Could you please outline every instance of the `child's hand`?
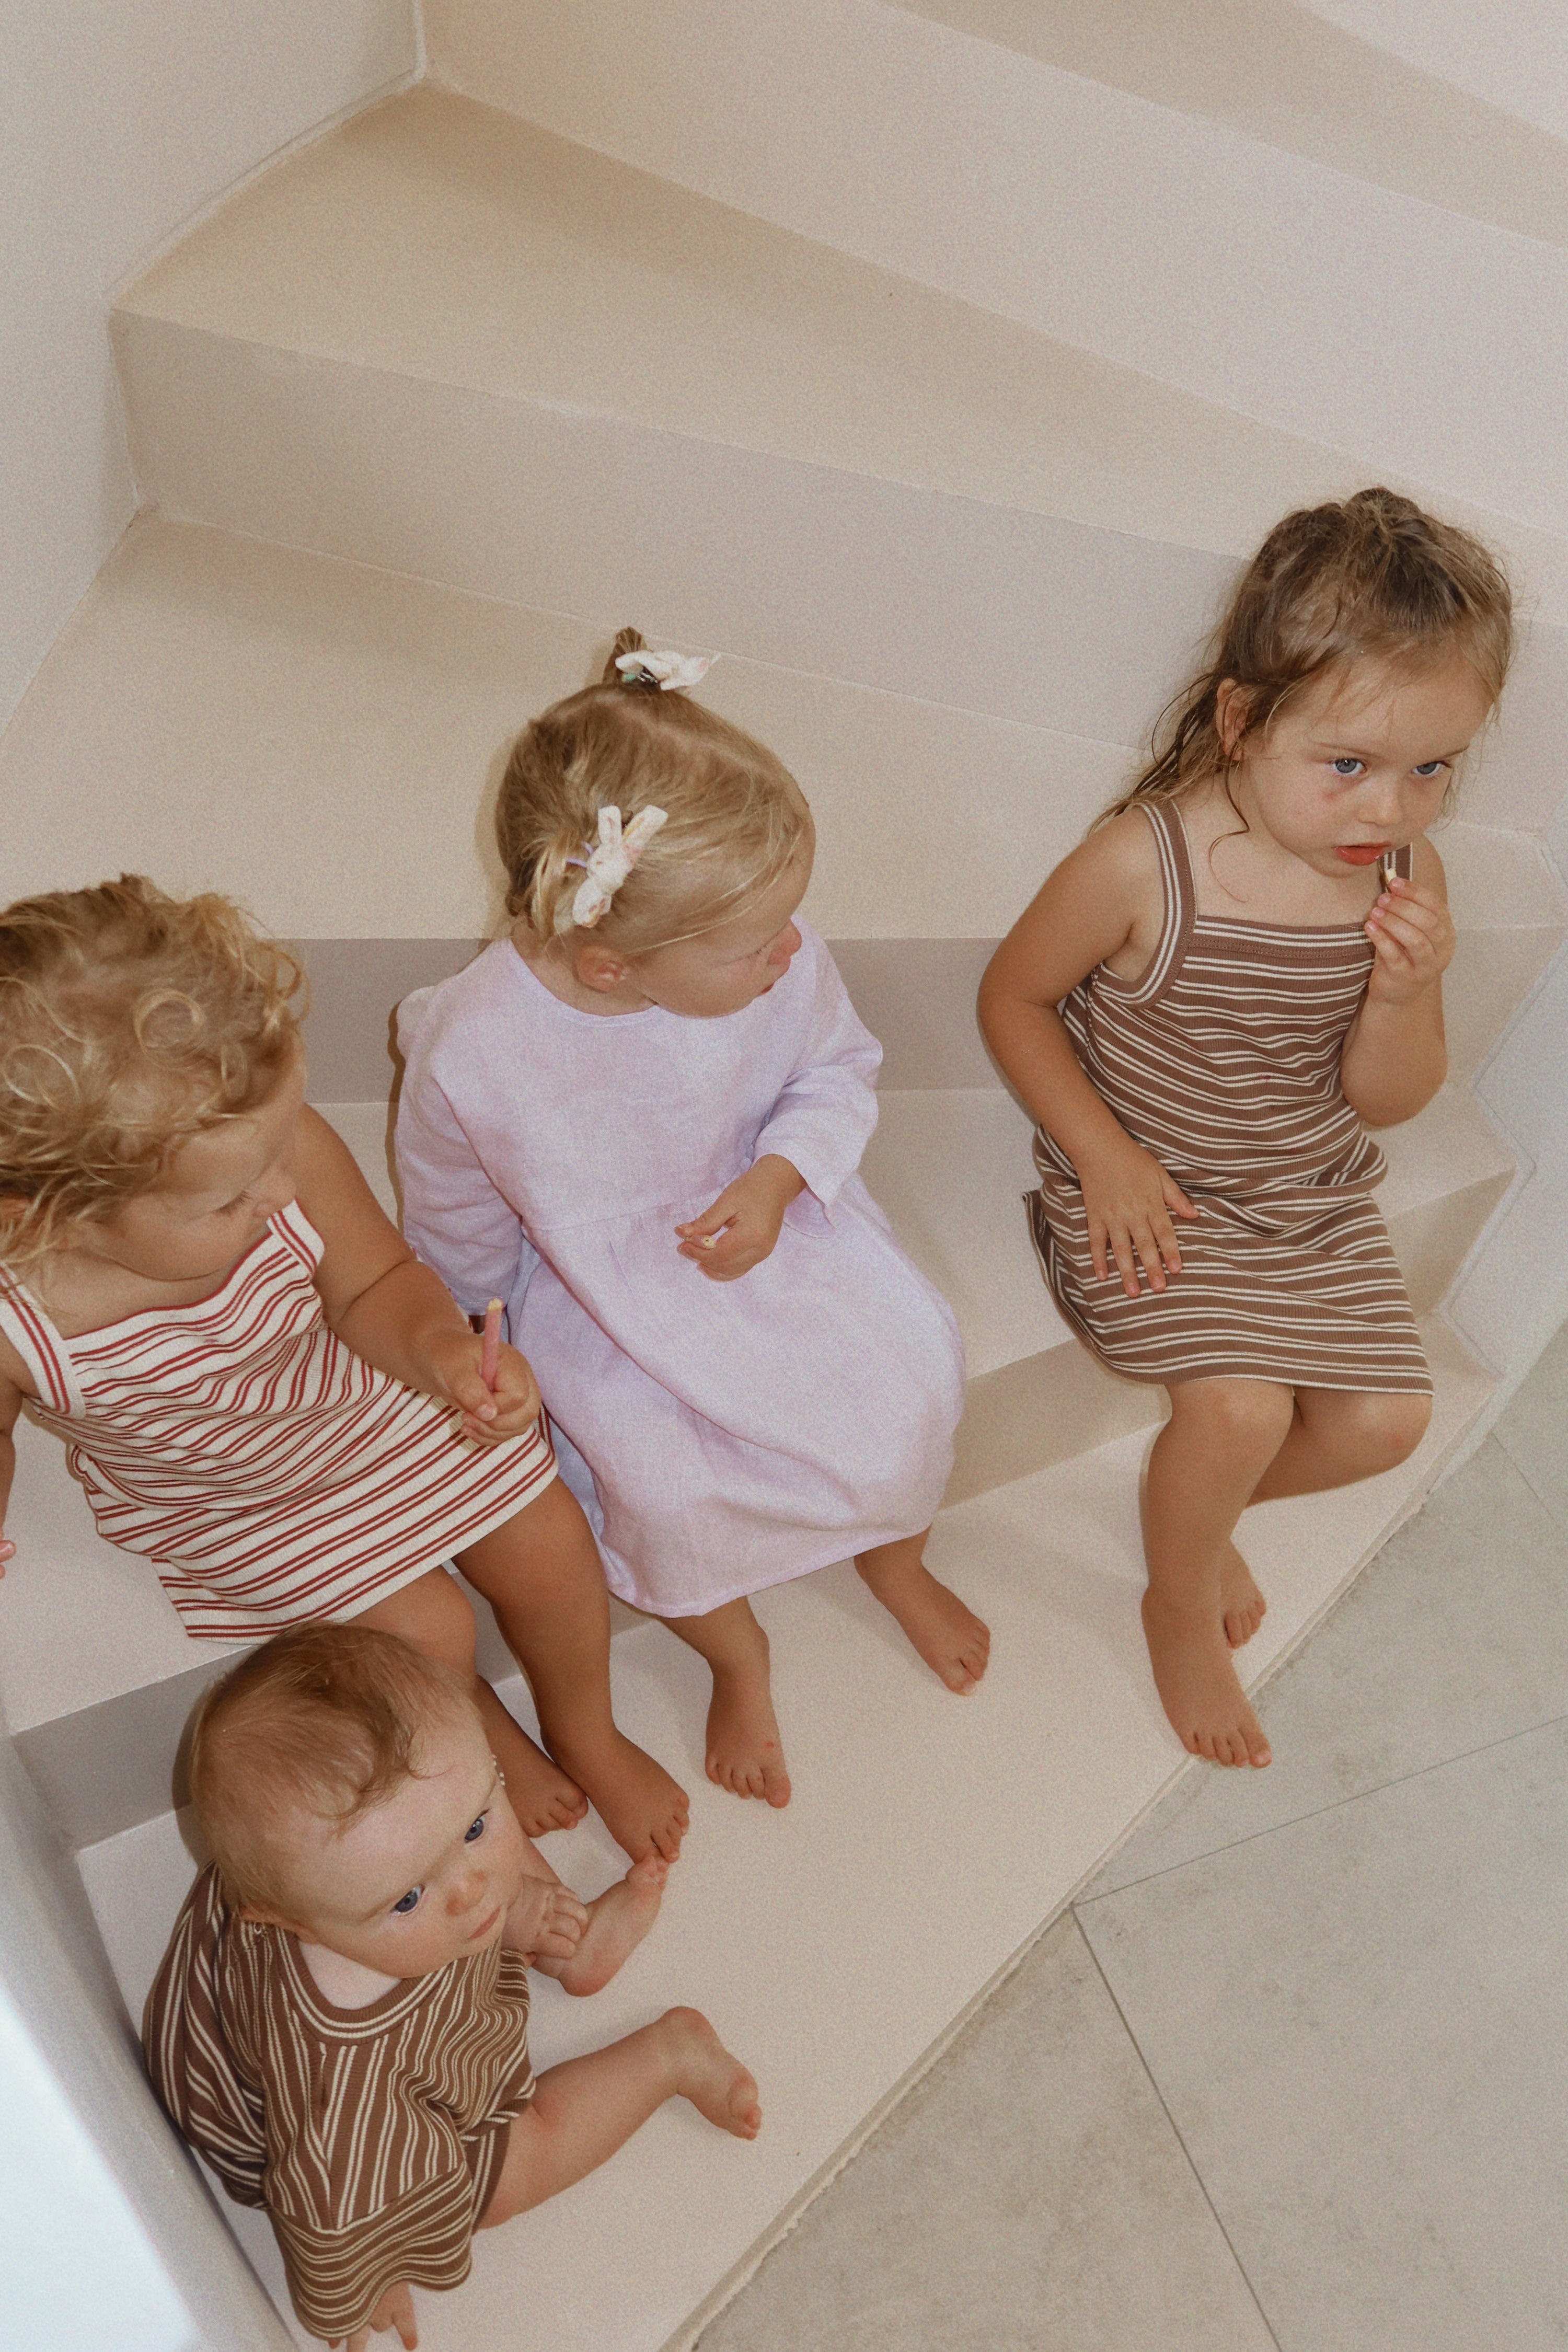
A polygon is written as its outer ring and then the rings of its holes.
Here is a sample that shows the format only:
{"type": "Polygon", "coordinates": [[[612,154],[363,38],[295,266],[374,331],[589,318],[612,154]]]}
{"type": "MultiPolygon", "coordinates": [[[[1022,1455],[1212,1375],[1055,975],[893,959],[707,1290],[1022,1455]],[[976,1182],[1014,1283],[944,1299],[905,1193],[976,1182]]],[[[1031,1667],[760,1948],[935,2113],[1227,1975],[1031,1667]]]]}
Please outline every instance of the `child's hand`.
{"type": "Polygon", "coordinates": [[[461,1434],[489,1446],[527,1430],[537,1418],[541,1408],[540,1393],[527,1360],[507,1344],[500,1348],[495,1391],[489,1390],[482,1376],[482,1338],[456,1327],[438,1330],[427,1339],[424,1349],[429,1391],[459,1408],[461,1434]]]}
{"type": "Polygon", "coordinates": [[[1195,1218],[1200,1213],[1153,1155],[1125,1135],[1121,1143],[1078,1169],[1087,1211],[1090,1252],[1096,1276],[1105,1279],[1113,1261],[1129,1297],[1140,1296],[1139,1264],[1153,1293],[1164,1290],[1167,1275],[1181,1272],[1181,1258],[1172,1214],[1195,1218]]]}
{"type": "Polygon", "coordinates": [[[1374,961],[1368,985],[1368,1001],[1392,1005],[1407,1004],[1436,984],[1454,953],[1455,929],[1446,905],[1410,881],[1396,876],[1375,902],[1363,925],[1374,949],[1374,961]]]}
{"type": "Polygon", "coordinates": [[[767,1257],[777,1243],[785,1209],[805,1188],[805,1181],[791,1163],[779,1155],[767,1154],[725,1189],[702,1215],[675,1229],[680,1237],[679,1254],[698,1264],[710,1278],[719,1281],[736,1280],[767,1257]]]}
{"type": "Polygon", "coordinates": [[[574,1953],[591,1917],[588,1909],[570,1889],[558,1882],[527,1876],[508,1915],[503,1932],[504,1944],[531,1959],[539,1957],[569,1960],[574,1953]]]}
{"type": "Polygon", "coordinates": [[[366,2328],[357,2330],[346,2339],[333,2339],[332,2352],[342,2344],[347,2352],[370,2352],[369,2335],[396,2329],[405,2352],[416,2352],[418,2337],[410,2287],[404,2282],[386,2288],[366,2328]]]}

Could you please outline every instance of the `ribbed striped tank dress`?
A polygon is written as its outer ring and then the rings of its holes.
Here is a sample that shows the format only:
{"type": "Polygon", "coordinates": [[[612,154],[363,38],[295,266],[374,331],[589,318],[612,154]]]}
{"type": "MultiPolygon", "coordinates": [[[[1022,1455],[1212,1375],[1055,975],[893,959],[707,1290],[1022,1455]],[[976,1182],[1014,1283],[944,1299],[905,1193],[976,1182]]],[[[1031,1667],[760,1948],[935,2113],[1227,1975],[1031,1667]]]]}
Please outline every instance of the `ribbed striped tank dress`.
{"type": "Polygon", "coordinates": [[[458,1436],[450,1410],[363,1361],[328,1328],[313,1278],[323,1244],[296,1202],[289,1205],[210,1297],[185,1307],[153,1309],[65,1340],[23,1285],[0,1286],[0,1327],[29,1369],[38,1391],[33,1418],[60,1435],[103,1537],[151,1559],[189,1634],[211,1640],[260,1639],[301,1622],[351,1619],[511,1517],[555,1476],[554,1452],[542,1424],[490,1450],[458,1436]]]}
{"type": "Polygon", "coordinates": [[[1183,821],[1172,803],[1142,803],[1159,847],[1166,906],[1160,941],[1145,972],[1131,982],[1100,965],[1061,1007],[1082,1067],[1116,1118],[1169,1171],[1203,1214],[1174,1220],[1183,1268],[1163,1291],[1128,1298],[1115,1268],[1102,1280],[1092,1270],[1084,1200],[1069,1160],[1043,1129],[1034,1139],[1039,1191],[1026,1197],[1046,1282],[1068,1322],[1115,1372],[1167,1386],[1199,1378],[1237,1377],[1335,1390],[1430,1393],[1432,1385],[1405,1288],[1372,1193],[1387,1164],[1340,1087],[1340,1053],[1371,974],[1373,947],[1361,927],[1286,928],[1199,916],[1183,821]]]}

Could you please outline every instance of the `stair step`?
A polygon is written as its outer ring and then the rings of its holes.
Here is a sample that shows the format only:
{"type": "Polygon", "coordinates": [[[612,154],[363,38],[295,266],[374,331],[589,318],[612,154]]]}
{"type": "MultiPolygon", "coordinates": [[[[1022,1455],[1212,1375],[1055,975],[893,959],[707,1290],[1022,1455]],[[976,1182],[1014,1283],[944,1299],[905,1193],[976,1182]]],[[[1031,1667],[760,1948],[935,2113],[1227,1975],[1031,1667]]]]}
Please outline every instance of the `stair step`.
{"type": "Polygon", "coordinates": [[[1291,10],[1265,5],[1041,9],[1003,0],[940,0],[917,9],[881,0],[775,0],[763,43],[747,16],[715,0],[541,0],[521,11],[478,0],[432,0],[427,34],[436,78],[608,154],[1194,394],[1352,453],[1360,470],[1406,467],[1448,494],[1520,519],[1540,569],[1531,584],[1560,598],[1568,502],[1557,461],[1555,405],[1568,288],[1560,146],[1291,10]],[[1453,207],[1458,181],[1510,189],[1530,228],[1453,207]],[[1366,152],[1426,158],[1415,190],[1390,168],[1357,169],[1366,152]],[[1223,55],[1210,104],[1194,107],[1184,78],[1223,55]],[[1498,415],[1494,354],[1502,350],[1521,394],[1498,415]],[[1458,143],[1471,151],[1439,194],[1437,153],[1458,143]],[[1117,66],[1111,50],[1141,55],[1142,68],[1117,66]]]}
{"type": "Polygon", "coordinates": [[[930,288],[714,204],[469,101],[422,86],[342,126],[241,192],[121,299],[114,326],[141,488],[168,513],[561,613],[635,614],[647,633],[1098,740],[1136,740],[1209,625],[1228,567],[1289,504],[1355,487],[1364,463],[1108,363],[930,288]]]}
{"type": "MultiPolygon", "coordinates": [[[[310,1044],[320,1098],[367,1101],[390,1084],[386,1011],[407,990],[458,968],[497,921],[500,894],[480,808],[504,745],[528,714],[597,673],[625,605],[609,605],[597,624],[516,607],[368,568],[147,516],[132,528],[52,653],[0,744],[7,895],[92,882],[122,868],[149,872],[168,889],[231,891],[272,929],[320,949],[310,1044]]],[[[992,1074],[973,1020],[973,987],[992,943],[1124,779],[1134,756],[1126,746],[960,710],[925,696],[934,682],[911,672],[897,694],[800,674],[775,662],[728,658],[705,681],[703,698],[776,748],[801,780],[816,813],[819,852],[806,913],[837,943],[852,992],[888,1050],[886,1081],[900,1086],[985,1085],[992,1074]]],[[[1456,1070],[1472,1069],[1568,931],[1568,899],[1536,845],[1506,827],[1543,824],[1557,795],[1555,631],[1534,640],[1457,824],[1440,835],[1461,939],[1448,1005],[1456,1070]]]]}
{"type": "MultiPolygon", "coordinates": [[[[544,2064],[612,2039],[675,2000],[700,2005],[760,2076],[767,2124],[754,2147],[731,2147],[668,2108],[601,2174],[477,2246],[473,2277],[458,2294],[417,2299],[425,2352],[511,2352],[523,2307],[530,2336],[559,2352],[656,2352],[690,2330],[860,2139],[883,2108],[1184,1765],[1154,1700],[1138,1626],[1137,1472],[1148,1440],[1140,1434],[942,1512],[932,1545],[935,1563],[991,1621],[997,1635],[990,1676],[973,1702],[954,1702],[916,1664],[847,1568],[762,1595],[795,1790],[781,1815],[724,1796],[702,1778],[700,1664],[648,1623],[616,1646],[617,1706],[627,1727],[679,1769],[692,1793],[692,1830],[658,1928],[616,1984],[587,2005],[536,1985],[532,2054],[544,2064]]],[[[1289,1653],[1401,1517],[1415,1507],[1489,1391],[1488,1381],[1437,1327],[1427,1333],[1438,1375],[1438,1412],[1423,1449],[1400,1470],[1337,1496],[1262,1507],[1244,1522],[1244,1538],[1271,1606],[1246,1663],[1258,1679],[1289,1653]]],[[[79,1856],[87,1889],[133,2016],[194,1867],[167,1811],[79,1856]]],[[[594,1824],[549,1843],[553,1865],[590,1893],[616,1872],[615,1852],[594,1824]]],[[[264,2220],[224,2203],[224,2212],[275,2295],[281,2274],[264,2220]]]]}

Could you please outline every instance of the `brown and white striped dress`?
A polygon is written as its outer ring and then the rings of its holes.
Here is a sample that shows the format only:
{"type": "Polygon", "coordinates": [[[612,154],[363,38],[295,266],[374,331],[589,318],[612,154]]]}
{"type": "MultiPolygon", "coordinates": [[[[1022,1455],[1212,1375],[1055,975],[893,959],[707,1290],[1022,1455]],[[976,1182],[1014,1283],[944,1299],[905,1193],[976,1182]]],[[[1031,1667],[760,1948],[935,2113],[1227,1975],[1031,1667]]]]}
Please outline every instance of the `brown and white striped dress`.
{"type": "Polygon", "coordinates": [[[146,2004],[142,2035],[154,2091],[178,2129],[208,2162],[236,2201],[268,2210],[300,2323],[315,2336],[335,2340],[364,2326],[387,2286],[399,2283],[449,2289],[468,2276],[471,2237],[501,2174],[511,2120],[530,2104],[535,2084],[527,2050],[528,1975],[521,1955],[500,1947],[397,1985],[364,2009],[342,2011],[322,1998],[287,1930],[241,1920],[224,1901],[216,1869],[207,1868],[188,1895],[146,2004]]]}
{"type": "Polygon", "coordinates": [[[1129,1298],[1114,1268],[1102,1279],[1092,1269],[1084,1199],[1069,1159],[1042,1128],[1034,1139],[1039,1190],[1026,1198],[1045,1278],[1068,1323],[1115,1372],[1167,1386],[1199,1378],[1236,1377],[1334,1390],[1429,1393],[1433,1385],[1387,1230],[1370,1195],[1387,1166],[1340,1087],[1340,1054],[1370,977],[1373,950],[1361,927],[1290,928],[1199,916],[1183,821],[1174,803],[1142,803],[1159,845],[1166,909],[1159,943],[1143,974],[1129,982],[1100,965],[1061,1007],[1083,1070],[1124,1128],[1158,1159],[1203,1213],[1175,1222],[1183,1268],[1163,1291],[1129,1298]]]}

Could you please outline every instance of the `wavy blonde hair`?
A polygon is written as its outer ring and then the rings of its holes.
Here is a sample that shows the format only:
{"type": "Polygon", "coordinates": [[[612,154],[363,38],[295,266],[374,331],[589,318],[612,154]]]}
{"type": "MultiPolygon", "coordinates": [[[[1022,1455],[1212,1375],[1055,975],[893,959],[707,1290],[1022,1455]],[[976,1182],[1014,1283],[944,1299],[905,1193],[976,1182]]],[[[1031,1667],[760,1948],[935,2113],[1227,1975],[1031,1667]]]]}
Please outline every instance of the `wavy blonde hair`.
{"type": "Polygon", "coordinates": [[[258,934],[235,905],[216,894],[175,901],[142,877],[127,876],[91,888],[32,897],[0,911],[0,1254],[12,1266],[26,1265],[62,1244],[74,1225],[100,1221],[156,1185],[174,1154],[197,1134],[255,1111],[271,1094],[299,1050],[302,971],[287,950],[258,934]]]}
{"type": "Polygon", "coordinates": [[[192,1802],[230,1903],[287,1913],[290,1901],[289,1862],[291,1825],[301,1813],[344,1830],[417,1773],[421,1734],[466,1713],[479,1720],[469,1693],[459,1675],[388,1632],[351,1624],[315,1624],[290,1629],[248,1654],[211,1685],[194,1717],[188,1750],[192,1802]]]}
{"type": "Polygon", "coordinates": [[[1431,518],[1411,500],[1384,488],[1369,488],[1344,500],[1291,512],[1272,530],[1241,577],[1202,670],[1161,717],[1149,761],[1131,787],[1096,820],[1101,823],[1142,801],[1172,801],[1234,765],[1242,742],[1267,730],[1311,681],[1369,656],[1418,670],[1458,650],[1471,666],[1495,705],[1502,690],[1512,653],[1511,596],[1507,578],[1490,552],[1468,533],[1431,518]],[[1232,680],[1241,689],[1245,714],[1241,735],[1227,747],[1222,740],[1218,711],[1220,688],[1232,680]]]}
{"type": "Polygon", "coordinates": [[[569,933],[583,861],[596,842],[600,809],[618,806],[625,824],[651,804],[668,815],[593,933],[624,954],[638,955],[700,934],[746,908],[784,873],[809,835],[809,813],[796,782],[775,756],[744,732],[680,693],[621,680],[616,656],[645,648],[642,635],[629,627],[619,632],[601,682],[552,705],[526,726],[513,746],[496,806],[497,842],[507,876],[507,909],[542,946],[569,933]]]}

